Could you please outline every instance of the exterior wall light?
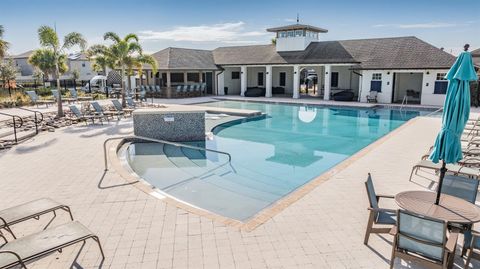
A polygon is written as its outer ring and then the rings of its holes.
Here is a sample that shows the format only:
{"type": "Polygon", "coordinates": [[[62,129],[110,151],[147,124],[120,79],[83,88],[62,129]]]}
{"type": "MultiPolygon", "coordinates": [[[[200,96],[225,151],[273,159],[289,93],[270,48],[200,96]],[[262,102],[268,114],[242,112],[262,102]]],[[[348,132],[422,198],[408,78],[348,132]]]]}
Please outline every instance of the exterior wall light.
{"type": "Polygon", "coordinates": [[[428,75],[431,73],[428,71],[425,73],[428,75]]]}
{"type": "Polygon", "coordinates": [[[429,85],[428,81],[426,84],[427,88],[429,85]]]}
{"type": "Polygon", "coordinates": [[[387,75],[390,75],[390,72],[387,72],[387,75]]]}

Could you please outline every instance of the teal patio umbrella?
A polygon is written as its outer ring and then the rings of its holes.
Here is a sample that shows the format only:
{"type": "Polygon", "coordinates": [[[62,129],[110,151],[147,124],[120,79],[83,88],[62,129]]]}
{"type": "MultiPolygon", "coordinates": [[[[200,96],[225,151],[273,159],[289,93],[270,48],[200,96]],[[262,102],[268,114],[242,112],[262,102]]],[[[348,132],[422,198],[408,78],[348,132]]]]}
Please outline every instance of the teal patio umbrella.
{"type": "Polygon", "coordinates": [[[436,204],[440,203],[439,202],[444,176],[447,170],[446,163],[456,163],[462,159],[461,136],[469,118],[470,108],[470,81],[478,80],[476,75],[471,54],[467,51],[469,46],[465,44],[465,51],[461,53],[445,77],[449,82],[446,94],[442,119],[442,127],[436,139],[433,150],[429,157],[435,164],[442,160],[442,166],[440,170],[439,185],[437,191],[436,204]]]}

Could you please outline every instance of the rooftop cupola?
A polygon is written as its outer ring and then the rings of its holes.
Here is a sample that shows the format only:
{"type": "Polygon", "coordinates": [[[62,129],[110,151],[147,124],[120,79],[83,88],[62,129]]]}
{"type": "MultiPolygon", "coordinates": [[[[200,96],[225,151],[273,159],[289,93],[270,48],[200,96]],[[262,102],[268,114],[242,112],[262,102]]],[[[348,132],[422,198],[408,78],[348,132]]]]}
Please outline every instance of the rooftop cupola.
{"type": "Polygon", "coordinates": [[[319,41],[319,33],[327,33],[329,30],[309,25],[299,24],[297,20],[297,24],[289,25],[280,27],[276,27],[267,29],[268,32],[272,32],[276,33],[276,51],[300,51],[304,50],[312,42],[319,41]]]}

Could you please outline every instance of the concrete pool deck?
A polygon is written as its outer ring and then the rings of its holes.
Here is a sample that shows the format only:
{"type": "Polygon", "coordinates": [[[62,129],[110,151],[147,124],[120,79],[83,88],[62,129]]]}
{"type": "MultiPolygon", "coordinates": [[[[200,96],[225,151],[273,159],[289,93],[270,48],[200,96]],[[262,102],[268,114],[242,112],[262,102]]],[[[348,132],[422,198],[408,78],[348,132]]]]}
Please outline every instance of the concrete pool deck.
{"type": "MultiPolygon", "coordinates": [[[[78,125],[60,129],[53,133],[43,133],[9,150],[0,152],[0,159],[2,208],[43,197],[49,197],[71,206],[74,218],[84,224],[99,236],[107,257],[100,268],[387,268],[390,257],[392,237],[371,235],[369,247],[363,245],[363,238],[368,216],[368,204],[364,184],[368,172],[371,172],[378,193],[393,194],[407,190],[424,189],[435,189],[435,175],[422,173],[409,183],[408,178],[411,168],[430,147],[440,127],[440,119],[420,117],[404,126],[342,169],[328,178],[296,201],[250,232],[240,230],[186,211],[155,197],[146,194],[127,182],[114,170],[104,173],[102,145],[105,138],[133,134],[131,118],[99,126],[78,125]]],[[[77,268],[99,268],[100,254],[95,244],[88,242],[79,254],[80,246],[65,248],[62,254],[56,253],[29,265],[29,268],[69,268],[76,259],[77,268]]],[[[20,236],[38,231],[51,219],[45,215],[39,221],[33,220],[13,226],[13,230],[20,236]]],[[[60,213],[51,225],[56,225],[68,221],[68,215],[60,213]]],[[[420,268],[413,264],[397,261],[394,268],[420,268]]],[[[456,266],[464,267],[464,260],[459,257],[457,249],[456,266]]],[[[385,203],[386,207],[396,205],[385,203]]]]}

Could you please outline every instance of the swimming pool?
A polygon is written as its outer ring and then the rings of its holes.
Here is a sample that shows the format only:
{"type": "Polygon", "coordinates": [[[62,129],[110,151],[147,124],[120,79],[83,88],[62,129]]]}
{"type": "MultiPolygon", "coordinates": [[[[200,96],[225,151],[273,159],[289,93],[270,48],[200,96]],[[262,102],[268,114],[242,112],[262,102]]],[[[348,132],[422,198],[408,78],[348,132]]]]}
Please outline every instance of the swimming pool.
{"type": "Polygon", "coordinates": [[[372,109],[341,108],[226,101],[205,104],[211,106],[260,110],[267,116],[246,121],[236,121],[217,126],[213,131],[213,139],[204,141],[192,142],[191,145],[227,152],[231,155],[231,162],[227,155],[193,148],[180,148],[173,145],[150,143],[133,143],[128,146],[125,156],[130,166],[136,174],[165,193],[192,205],[226,217],[241,221],[246,221],[265,208],[331,168],[401,125],[410,119],[430,112],[397,110],[379,108],[372,109]]]}

